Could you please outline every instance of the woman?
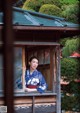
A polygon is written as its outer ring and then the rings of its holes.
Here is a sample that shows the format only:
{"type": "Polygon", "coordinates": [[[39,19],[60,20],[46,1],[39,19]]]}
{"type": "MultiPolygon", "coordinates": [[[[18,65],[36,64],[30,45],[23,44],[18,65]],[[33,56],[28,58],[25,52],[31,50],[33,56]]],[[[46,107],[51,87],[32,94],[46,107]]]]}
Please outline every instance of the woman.
{"type": "Polygon", "coordinates": [[[30,69],[26,70],[25,77],[25,89],[24,90],[28,92],[32,92],[37,91],[41,93],[42,93],[47,89],[47,85],[45,80],[42,74],[42,73],[37,70],[38,64],[38,59],[34,56],[30,58],[29,63],[29,68],[30,69]]]}

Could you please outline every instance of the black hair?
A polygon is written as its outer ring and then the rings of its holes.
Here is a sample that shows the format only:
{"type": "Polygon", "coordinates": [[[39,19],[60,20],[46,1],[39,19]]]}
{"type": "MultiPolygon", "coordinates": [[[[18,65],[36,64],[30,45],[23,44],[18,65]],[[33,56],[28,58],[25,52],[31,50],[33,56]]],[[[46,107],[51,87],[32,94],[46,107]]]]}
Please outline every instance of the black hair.
{"type": "Polygon", "coordinates": [[[29,60],[30,63],[33,59],[37,59],[39,61],[37,57],[36,56],[32,56],[29,60]]]}

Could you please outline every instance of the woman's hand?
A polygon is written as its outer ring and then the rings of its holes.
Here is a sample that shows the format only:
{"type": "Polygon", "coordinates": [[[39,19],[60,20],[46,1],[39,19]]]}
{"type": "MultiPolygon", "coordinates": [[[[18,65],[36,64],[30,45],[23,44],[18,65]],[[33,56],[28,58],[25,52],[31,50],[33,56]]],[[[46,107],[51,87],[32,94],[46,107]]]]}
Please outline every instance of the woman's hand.
{"type": "Polygon", "coordinates": [[[29,88],[25,88],[25,91],[28,92],[33,92],[38,90],[36,88],[34,89],[29,88]]]}

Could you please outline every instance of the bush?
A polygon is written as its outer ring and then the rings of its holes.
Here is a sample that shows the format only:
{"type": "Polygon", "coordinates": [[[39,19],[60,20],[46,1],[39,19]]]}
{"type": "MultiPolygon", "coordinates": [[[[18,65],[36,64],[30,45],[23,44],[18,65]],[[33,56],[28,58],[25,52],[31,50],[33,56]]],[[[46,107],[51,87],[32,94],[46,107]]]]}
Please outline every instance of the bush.
{"type": "Polygon", "coordinates": [[[62,52],[63,57],[66,57],[71,55],[74,51],[79,52],[79,47],[80,47],[79,43],[80,45],[80,41],[79,37],[77,38],[69,39],[65,42],[65,46],[63,47],[62,52]]]}
{"type": "Polygon", "coordinates": [[[64,10],[62,11],[61,16],[65,18],[69,21],[76,23],[78,23],[78,20],[79,16],[78,18],[79,9],[79,5],[77,4],[73,4],[69,5],[67,7],[67,5],[61,8],[64,10]]]}
{"type": "Polygon", "coordinates": [[[41,0],[28,0],[24,3],[23,8],[24,9],[28,8],[27,7],[36,11],[39,11],[39,9],[41,5],[41,0]]]}
{"type": "Polygon", "coordinates": [[[61,104],[62,110],[63,110],[70,111],[68,110],[72,111],[75,106],[76,98],[74,96],[70,96],[64,95],[64,98],[63,96],[61,100],[61,104]]]}
{"type": "Polygon", "coordinates": [[[78,0],[60,0],[60,2],[62,5],[66,4],[67,5],[74,4],[78,2],[78,0]]]}
{"type": "Polygon", "coordinates": [[[67,79],[65,80],[71,81],[77,79],[75,78],[79,78],[79,63],[78,59],[70,58],[62,58],[61,61],[61,76],[65,77],[67,79]]]}
{"type": "Polygon", "coordinates": [[[24,8],[21,8],[25,10],[36,11],[28,7],[22,7],[24,8]]]}
{"type": "Polygon", "coordinates": [[[25,1],[25,2],[23,6],[23,9],[26,9],[27,7],[34,10],[38,12],[41,6],[45,4],[53,4],[57,6],[60,6],[60,4],[59,0],[29,0],[25,1]]]}
{"type": "Polygon", "coordinates": [[[65,88],[67,91],[67,93],[65,93],[64,90],[62,94],[64,95],[61,97],[61,104],[62,110],[70,111],[68,110],[72,111],[76,111],[80,112],[80,83],[77,83],[73,81],[69,83],[68,88],[68,90],[66,86],[65,88]]]}
{"type": "Polygon", "coordinates": [[[42,6],[39,11],[39,12],[51,15],[59,16],[61,12],[61,9],[55,5],[47,4],[43,5],[42,6]]]}
{"type": "Polygon", "coordinates": [[[55,5],[59,7],[61,7],[61,5],[60,0],[41,0],[43,1],[43,5],[46,4],[50,4],[55,5]]]}

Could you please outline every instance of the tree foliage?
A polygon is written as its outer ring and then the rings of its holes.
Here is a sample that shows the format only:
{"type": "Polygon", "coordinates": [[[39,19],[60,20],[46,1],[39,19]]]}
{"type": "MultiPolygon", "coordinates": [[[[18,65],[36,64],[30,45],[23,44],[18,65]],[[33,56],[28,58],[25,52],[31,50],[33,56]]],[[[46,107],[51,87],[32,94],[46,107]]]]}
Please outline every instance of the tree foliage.
{"type": "Polygon", "coordinates": [[[24,3],[23,7],[21,8],[34,11],[45,13],[48,14],[53,14],[51,15],[55,14],[55,11],[57,15],[58,14],[57,16],[60,16],[65,18],[69,21],[76,22],[77,23],[79,18],[78,17],[79,8],[78,1],[75,2],[75,0],[70,0],[72,1],[68,0],[69,1],[63,0],[26,0],[24,3]],[[53,7],[56,6],[56,7],[61,9],[60,10],[58,13],[57,10],[53,10],[53,7]],[[46,4],[49,4],[47,7],[46,4]],[[50,6],[50,4],[53,5],[53,6],[50,6]],[[51,9],[52,7],[52,11],[51,9]],[[61,11],[62,9],[62,13],[61,11]]]}
{"type": "Polygon", "coordinates": [[[59,0],[29,0],[25,1],[25,2],[22,8],[25,9],[29,8],[34,10],[38,12],[41,6],[45,4],[53,4],[57,6],[60,6],[60,4],[59,0]]]}
{"type": "Polygon", "coordinates": [[[68,112],[68,110],[73,111],[80,111],[80,103],[79,105],[80,101],[80,83],[74,81],[80,79],[80,70],[79,72],[80,68],[80,66],[79,62],[80,64],[80,59],[74,58],[70,58],[69,56],[72,52],[77,51],[79,52],[80,41],[79,37],[74,37],[76,38],[71,39],[73,38],[63,38],[65,39],[61,40],[61,44],[64,46],[63,49],[62,53],[64,57],[65,57],[67,58],[62,58],[61,61],[61,75],[63,79],[69,81],[69,83],[66,87],[65,85],[65,90],[63,90],[63,95],[65,95],[61,98],[61,102],[62,108],[63,110],[67,110],[68,112]]]}
{"type": "Polygon", "coordinates": [[[74,4],[78,2],[78,0],[60,0],[60,2],[63,6],[64,4],[67,5],[74,4]]]}
{"type": "Polygon", "coordinates": [[[61,76],[63,76],[66,80],[71,81],[77,79],[75,78],[79,78],[79,63],[78,59],[72,58],[62,58],[61,61],[61,76]]]}
{"type": "Polygon", "coordinates": [[[76,23],[78,23],[78,19],[79,19],[78,15],[79,11],[79,6],[76,2],[76,4],[67,5],[63,5],[62,8],[63,12],[62,10],[61,16],[65,18],[69,21],[76,23]]]}
{"type": "Polygon", "coordinates": [[[73,102],[76,102],[76,98],[72,96],[70,96],[64,95],[64,99],[63,97],[61,101],[62,101],[62,102],[61,106],[62,104],[62,109],[64,110],[68,110],[66,111],[70,110],[71,112],[74,107],[75,103],[73,102]]]}
{"type": "MultiPolygon", "coordinates": [[[[71,111],[78,111],[79,113],[80,109],[80,106],[79,102],[80,100],[77,100],[80,98],[76,98],[79,96],[73,95],[69,96],[69,95],[64,94],[64,96],[61,100],[62,110],[71,111]]],[[[80,94],[80,93],[76,93],[79,94],[80,94]]]]}
{"type": "Polygon", "coordinates": [[[79,82],[71,81],[65,88],[63,91],[62,95],[63,93],[63,95],[61,99],[61,106],[62,110],[70,111],[74,111],[78,112],[76,111],[80,112],[80,103],[79,105],[80,101],[80,83],[79,82]],[[66,88],[66,93],[65,91],[66,88]]]}
{"type": "Polygon", "coordinates": [[[63,95],[61,99],[61,108],[64,110],[70,111],[68,110],[73,111],[80,111],[80,103],[79,105],[80,101],[80,83],[79,83],[74,80],[80,79],[80,71],[79,73],[80,68],[79,63],[79,59],[73,58],[62,58],[61,61],[61,75],[64,80],[69,81],[69,84],[67,86],[63,86],[65,87],[62,92],[63,92],[63,95]]]}
{"type": "Polygon", "coordinates": [[[78,38],[73,38],[69,39],[65,42],[65,46],[63,48],[62,53],[63,57],[66,57],[71,55],[74,51],[79,52],[80,40],[79,36],[78,38]]]}
{"type": "Polygon", "coordinates": [[[61,9],[55,5],[47,4],[43,5],[42,6],[39,11],[39,12],[51,15],[59,16],[61,12],[61,9]]]}
{"type": "Polygon", "coordinates": [[[22,8],[25,9],[29,8],[35,10],[35,11],[39,11],[39,9],[42,4],[41,5],[41,0],[27,0],[24,4],[22,8]]]}
{"type": "Polygon", "coordinates": [[[50,4],[55,5],[59,7],[61,6],[60,0],[41,0],[43,1],[43,5],[46,4],[50,4]]]}

